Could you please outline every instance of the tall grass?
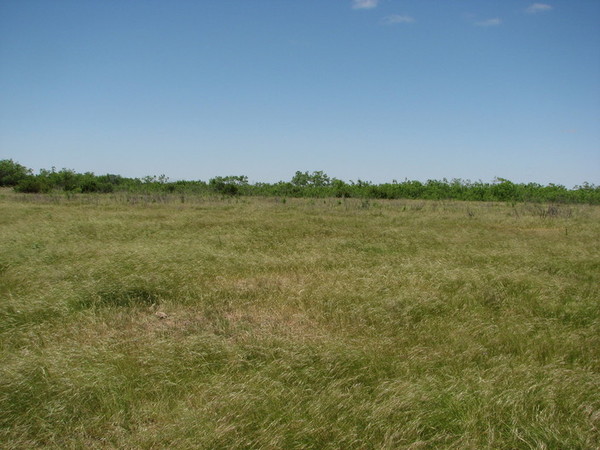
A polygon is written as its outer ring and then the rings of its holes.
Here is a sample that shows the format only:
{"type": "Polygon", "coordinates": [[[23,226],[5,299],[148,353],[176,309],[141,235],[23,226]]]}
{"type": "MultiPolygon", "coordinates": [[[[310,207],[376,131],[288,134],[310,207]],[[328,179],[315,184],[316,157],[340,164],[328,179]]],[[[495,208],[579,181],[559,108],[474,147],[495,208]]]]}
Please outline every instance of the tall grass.
{"type": "Polygon", "coordinates": [[[597,206],[335,199],[236,199],[124,196],[25,197],[5,191],[0,198],[0,440],[6,448],[595,448],[600,446],[600,210],[597,206]]]}

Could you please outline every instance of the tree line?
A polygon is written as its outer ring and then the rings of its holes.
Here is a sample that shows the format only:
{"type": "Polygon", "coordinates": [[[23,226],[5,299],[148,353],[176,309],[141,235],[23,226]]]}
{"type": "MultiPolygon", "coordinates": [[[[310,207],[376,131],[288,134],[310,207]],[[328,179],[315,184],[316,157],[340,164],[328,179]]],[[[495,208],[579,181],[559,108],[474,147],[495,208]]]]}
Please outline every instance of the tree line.
{"type": "Polygon", "coordinates": [[[165,175],[130,178],[114,174],[96,175],[91,172],[79,173],[69,169],[41,169],[37,175],[30,169],[10,159],[0,160],[0,186],[13,187],[16,192],[29,193],[48,193],[54,191],[61,191],[69,193],[102,193],[121,192],[194,194],[236,196],[314,197],[319,198],[334,197],[341,198],[463,200],[470,201],[487,201],[579,203],[600,204],[600,187],[586,182],[570,189],[558,184],[515,183],[503,178],[497,178],[491,182],[473,181],[457,179],[429,180],[425,182],[409,180],[378,184],[360,180],[348,182],[330,177],[322,171],[305,172],[297,171],[290,181],[281,181],[274,183],[249,183],[247,175],[217,176],[206,181],[171,181],[165,175]]]}

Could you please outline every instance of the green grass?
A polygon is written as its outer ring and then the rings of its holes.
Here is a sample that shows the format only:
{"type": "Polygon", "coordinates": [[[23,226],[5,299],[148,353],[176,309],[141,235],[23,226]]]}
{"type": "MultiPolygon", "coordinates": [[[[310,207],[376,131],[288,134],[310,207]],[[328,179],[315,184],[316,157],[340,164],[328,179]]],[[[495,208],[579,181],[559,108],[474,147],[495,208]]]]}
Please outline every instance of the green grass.
{"type": "Polygon", "coordinates": [[[112,195],[96,196],[29,196],[0,192],[0,443],[7,448],[600,448],[600,207],[450,202],[275,199],[222,199],[201,197],[112,195]]]}

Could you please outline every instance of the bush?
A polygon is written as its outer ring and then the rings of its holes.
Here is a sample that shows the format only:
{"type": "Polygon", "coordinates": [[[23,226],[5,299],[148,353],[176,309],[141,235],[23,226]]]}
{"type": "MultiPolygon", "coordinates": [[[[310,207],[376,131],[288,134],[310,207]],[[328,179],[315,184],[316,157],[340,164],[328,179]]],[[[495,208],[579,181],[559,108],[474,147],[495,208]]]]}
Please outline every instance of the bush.
{"type": "Polygon", "coordinates": [[[26,178],[31,175],[32,171],[24,166],[21,165],[15,162],[11,159],[4,160],[0,160],[0,186],[15,186],[19,183],[26,178]]]}
{"type": "Polygon", "coordinates": [[[242,188],[248,187],[248,180],[246,176],[231,176],[221,177],[219,176],[209,180],[209,185],[212,190],[220,194],[233,196],[238,195],[242,193],[242,188]]]}
{"type": "Polygon", "coordinates": [[[29,176],[21,180],[14,188],[15,192],[28,193],[48,193],[51,189],[50,185],[43,179],[33,176],[29,176]]]}

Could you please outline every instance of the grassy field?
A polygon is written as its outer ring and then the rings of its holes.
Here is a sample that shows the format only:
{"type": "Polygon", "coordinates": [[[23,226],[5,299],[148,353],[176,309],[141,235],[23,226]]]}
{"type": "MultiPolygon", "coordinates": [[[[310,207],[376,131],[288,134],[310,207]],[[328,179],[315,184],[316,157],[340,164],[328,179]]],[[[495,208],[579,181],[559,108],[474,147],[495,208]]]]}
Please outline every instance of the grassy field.
{"type": "Polygon", "coordinates": [[[585,206],[408,201],[224,199],[198,197],[114,195],[94,196],[30,196],[1,191],[0,196],[0,447],[18,448],[600,448],[600,206],[585,206]]]}

